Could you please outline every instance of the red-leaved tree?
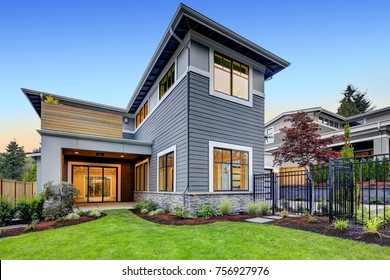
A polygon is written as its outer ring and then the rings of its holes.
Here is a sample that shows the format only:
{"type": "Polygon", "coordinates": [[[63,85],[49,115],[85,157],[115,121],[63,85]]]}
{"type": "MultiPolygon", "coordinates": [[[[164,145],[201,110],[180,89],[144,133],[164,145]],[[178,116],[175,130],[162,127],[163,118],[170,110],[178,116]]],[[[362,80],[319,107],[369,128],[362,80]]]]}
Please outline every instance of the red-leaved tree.
{"type": "MultiPolygon", "coordinates": [[[[308,172],[308,177],[314,189],[314,186],[311,174],[311,168],[315,165],[319,165],[324,166],[328,162],[330,158],[336,158],[340,157],[340,153],[332,150],[329,146],[337,139],[342,141],[344,137],[336,136],[322,138],[318,132],[319,128],[318,124],[314,122],[312,118],[303,112],[299,112],[286,118],[285,122],[291,122],[291,127],[283,127],[280,131],[284,133],[283,142],[279,149],[273,152],[275,165],[281,165],[285,162],[290,162],[295,163],[300,167],[305,167],[308,172]]],[[[314,200],[314,190],[312,190],[312,204],[314,200]]]]}

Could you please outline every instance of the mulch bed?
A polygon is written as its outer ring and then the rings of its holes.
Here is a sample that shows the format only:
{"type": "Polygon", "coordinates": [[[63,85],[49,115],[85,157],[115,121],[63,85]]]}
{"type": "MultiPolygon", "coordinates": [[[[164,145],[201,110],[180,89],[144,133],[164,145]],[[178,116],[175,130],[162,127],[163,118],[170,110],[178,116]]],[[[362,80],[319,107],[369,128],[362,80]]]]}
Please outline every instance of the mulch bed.
{"type": "MultiPolygon", "coordinates": [[[[317,223],[308,223],[308,217],[303,216],[301,217],[288,217],[280,219],[267,223],[278,226],[308,231],[330,236],[376,244],[383,246],[390,246],[390,226],[380,228],[379,231],[382,235],[366,233],[361,225],[356,225],[352,222],[350,223],[350,227],[344,231],[336,230],[329,222],[328,217],[316,217],[317,223]],[[384,235],[389,236],[389,237],[385,237],[384,235]]],[[[170,214],[161,214],[153,216],[149,216],[148,213],[141,213],[136,210],[129,210],[138,216],[146,220],[159,224],[183,226],[184,225],[195,225],[229,221],[239,222],[243,222],[247,219],[258,217],[257,215],[246,215],[248,214],[230,215],[218,216],[207,219],[200,217],[190,219],[186,219],[170,214]]]]}
{"type": "Polygon", "coordinates": [[[140,211],[131,209],[130,211],[136,215],[144,219],[155,223],[169,225],[183,226],[184,225],[196,225],[213,223],[218,222],[232,221],[237,222],[243,222],[247,219],[258,217],[257,215],[237,214],[239,215],[228,215],[211,217],[209,220],[203,217],[198,217],[190,219],[181,218],[175,215],[169,214],[160,214],[153,216],[149,216],[148,213],[140,213],[140,211]]]}
{"type": "MultiPolygon", "coordinates": [[[[53,220],[55,221],[41,221],[38,223],[34,225],[34,229],[28,230],[24,230],[24,228],[22,227],[10,229],[6,229],[2,230],[0,234],[0,238],[8,237],[12,236],[16,236],[27,233],[47,230],[59,228],[67,226],[75,225],[91,221],[96,219],[98,218],[88,216],[84,216],[76,220],[72,220],[64,221],[64,222],[53,220]]],[[[18,225],[14,221],[13,225],[18,225]]],[[[20,221],[20,223],[25,223],[24,221],[20,221]]]]}

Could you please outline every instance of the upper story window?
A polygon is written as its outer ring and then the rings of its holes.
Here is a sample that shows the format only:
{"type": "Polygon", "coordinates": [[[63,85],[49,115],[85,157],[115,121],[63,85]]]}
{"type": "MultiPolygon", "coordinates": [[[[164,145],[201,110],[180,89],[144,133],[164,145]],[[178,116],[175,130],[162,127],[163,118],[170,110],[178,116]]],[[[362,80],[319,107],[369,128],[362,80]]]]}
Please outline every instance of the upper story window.
{"type": "Polygon", "coordinates": [[[175,63],[173,63],[173,64],[169,70],[167,72],[160,82],[159,87],[159,99],[161,99],[168,91],[174,83],[175,81],[175,63]]]}
{"type": "Polygon", "coordinates": [[[317,121],[321,124],[322,124],[333,127],[337,129],[339,128],[339,123],[338,123],[335,121],[333,121],[329,119],[325,118],[321,116],[319,116],[318,120],[320,121],[317,121]]]}
{"type": "Polygon", "coordinates": [[[138,128],[140,124],[145,120],[148,115],[149,111],[148,101],[147,100],[139,112],[137,113],[136,118],[136,128],[138,128]]]}
{"type": "Polygon", "coordinates": [[[237,61],[215,52],[214,55],[214,90],[228,95],[240,98],[245,100],[249,100],[249,68],[248,66],[237,61]]]}

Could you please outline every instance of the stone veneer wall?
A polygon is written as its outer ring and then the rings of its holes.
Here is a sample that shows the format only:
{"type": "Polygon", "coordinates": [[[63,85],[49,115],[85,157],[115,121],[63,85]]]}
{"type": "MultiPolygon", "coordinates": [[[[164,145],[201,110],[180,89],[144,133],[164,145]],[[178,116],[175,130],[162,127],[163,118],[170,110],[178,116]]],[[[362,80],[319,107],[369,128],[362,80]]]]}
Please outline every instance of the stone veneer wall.
{"type": "Polygon", "coordinates": [[[190,209],[196,212],[201,204],[208,203],[214,206],[214,207],[218,207],[222,201],[228,199],[232,202],[233,206],[233,213],[245,212],[247,209],[249,203],[253,201],[253,193],[187,193],[185,196],[185,200],[182,193],[172,193],[150,192],[134,192],[134,198],[136,202],[148,199],[157,202],[161,208],[166,209],[170,209],[171,206],[176,205],[183,205],[185,202],[185,208],[190,209]]]}

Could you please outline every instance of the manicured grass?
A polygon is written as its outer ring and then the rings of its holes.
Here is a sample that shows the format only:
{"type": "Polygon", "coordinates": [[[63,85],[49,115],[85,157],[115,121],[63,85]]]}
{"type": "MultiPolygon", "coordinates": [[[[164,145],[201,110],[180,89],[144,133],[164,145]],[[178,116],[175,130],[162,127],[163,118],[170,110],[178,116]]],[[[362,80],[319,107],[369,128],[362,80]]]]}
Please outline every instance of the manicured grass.
{"type": "Polygon", "coordinates": [[[194,259],[198,260],[219,259],[383,259],[390,259],[390,247],[384,247],[324,236],[317,234],[274,226],[248,223],[236,223],[228,222],[194,226],[172,226],[158,225],[141,219],[127,210],[109,210],[106,217],[84,224],[42,232],[30,233],[15,237],[0,239],[0,259],[76,259],[124,259],[128,260],[145,259],[177,259],[181,260],[194,259]]]}

